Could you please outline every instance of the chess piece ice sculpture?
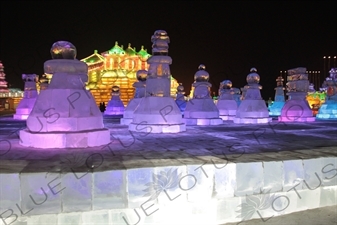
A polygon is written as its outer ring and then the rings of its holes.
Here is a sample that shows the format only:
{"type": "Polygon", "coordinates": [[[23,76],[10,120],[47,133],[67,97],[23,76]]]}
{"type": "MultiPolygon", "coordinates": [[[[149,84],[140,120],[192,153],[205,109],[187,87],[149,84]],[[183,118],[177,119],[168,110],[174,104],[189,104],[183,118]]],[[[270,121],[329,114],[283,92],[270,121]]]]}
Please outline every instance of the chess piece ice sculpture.
{"type": "Polygon", "coordinates": [[[111,99],[108,103],[106,109],[104,113],[104,115],[123,115],[125,108],[123,103],[120,98],[120,88],[117,86],[113,86],[112,88],[111,99]]]}
{"type": "Polygon", "coordinates": [[[306,98],[309,88],[308,74],[306,74],[306,68],[302,67],[298,67],[300,68],[295,68],[288,71],[287,82],[288,80],[287,87],[288,92],[287,94],[289,97],[282,109],[281,114],[278,118],[279,121],[288,122],[310,122],[315,121],[315,118],[306,98]]]}
{"type": "Polygon", "coordinates": [[[330,73],[330,77],[327,77],[323,84],[323,88],[326,89],[327,96],[326,99],[325,103],[323,103],[319,109],[318,113],[316,116],[317,119],[328,120],[337,120],[337,68],[333,68],[329,71],[330,73]]]}
{"type": "Polygon", "coordinates": [[[24,90],[24,96],[18,105],[16,109],[16,113],[14,114],[13,118],[19,120],[26,120],[28,117],[33,108],[37,98],[38,94],[36,87],[36,83],[39,77],[35,74],[23,74],[22,77],[25,83],[24,90]]]}
{"type": "Polygon", "coordinates": [[[180,110],[183,116],[187,103],[187,101],[185,99],[185,95],[184,88],[180,82],[179,85],[177,88],[177,94],[176,99],[175,101],[180,110]]]}
{"type": "Polygon", "coordinates": [[[219,116],[219,111],[210,95],[210,89],[212,85],[208,82],[209,78],[209,73],[205,69],[205,65],[199,65],[199,71],[196,72],[194,77],[195,81],[192,85],[194,88],[193,99],[187,102],[186,108],[184,112],[184,119],[187,125],[218,125],[223,123],[222,119],[219,116]]]}
{"type": "Polygon", "coordinates": [[[239,106],[241,102],[241,92],[239,88],[232,88],[233,92],[234,92],[233,95],[234,100],[237,102],[237,106],[239,106]]]}
{"type": "Polygon", "coordinates": [[[170,64],[172,63],[172,59],[168,54],[168,44],[170,40],[165,30],[157,30],[152,37],[151,40],[153,44],[152,55],[148,60],[149,68],[146,83],[146,97],[142,98],[140,103],[136,109],[133,116],[133,121],[129,126],[130,131],[151,133],[176,133],[186,131],[186,126],[183,122],[180,110],[172,97],[170,96],[171,82],[170,64]]]}
{"type": "Polygon", "coordinates": [[[104,127],[102,114],[97,107],[93,97],[90,92],[85,89],[85,84],[88,78],[88,68],[87,64],[76,59],[76,48],[70,42],[60,41],[53,44],[51,49],[52,59],[44,63],[44,69],[46,73],[53,74],[52,79],[47,89],[40,92],[33,109],[30,114],[27,120],[27,129],[20,131],[20,144],[24,146],[39,148],[81,148],[105,145],[110,143],[110,131],[104,127]]]}
{"type": "Polygon", "coordinates": [[[133,117],[135,109],[136,109],[140,102],[143,97],[145,97],[146,91],[146,85],[147,71],[145,70],[140,70],[136,72],[137,79],[138,81],[133,84],[133,86],[135,89],[135,93],[134,98],[130,101],[125,109],[123,116],[120,121],[121,125],[128,125],[133,121],[133,117]]]}
{"type": "Polygon", "coordinates": [[[226,80],[220,83],[219,96],[220,96],[216,105],[219,110],[220,118],[223,120],[232,120],[235,118],[238,105],[236,101],[234,99],[234,91],[232,88],[232,83],[230,80],[226,80]]]}
{"type": "Polygon", "coordinates": [[[277,87],[275,89],[275,98],[273,103],[270,107],[269,114],[271,116],[279,116],[281,115],[281,111],[285,103],[285,97],[284,92],[285,88],[283,87],[283,83],[284,79],[280,76],[276,79],[277,83],[277,87]]]}
{"type": "Polygon", "coordinates": [[[266,123],[270,122],[273,118],[269,118],[269,112],[265,103],[261,96],[260,89],[262,89],[262,85],[259,85],[260,77],[257,73],[257,69],[251,67],[250,74],[248,74],[246,79],[248,84],[242,89],[246,91],[244,98],[241,102],[237,110],[236,116],[234,119],[234,123],[254,124],[261,123],[266,123]]]}

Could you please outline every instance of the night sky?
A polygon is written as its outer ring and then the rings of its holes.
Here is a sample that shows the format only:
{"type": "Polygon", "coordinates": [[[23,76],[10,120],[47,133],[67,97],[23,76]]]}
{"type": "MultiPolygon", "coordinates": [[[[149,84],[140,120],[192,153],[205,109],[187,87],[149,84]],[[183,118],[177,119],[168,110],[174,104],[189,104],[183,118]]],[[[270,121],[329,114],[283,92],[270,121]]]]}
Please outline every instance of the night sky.
{"type": "MultiPolygon", "coordinates": [[[[126,48],[129,42],[138,51],[143,44],[151,55],[151,35],[158,29],[166,30],[171,40],[169,54],[172,58],[171,72],[174,78],[183,83],[188,94],[199,64],[204,64],[209,73],[213,91],[217,91],[220,82],[229,78],[233,83],[233,87],[243,87],[247,76],[251,67],[256,67],[261,78],[262,94],[265,99],[274,95],[275,81],[281,70],[287,70],[296,67],[305,67],[309,70],[319,70],[323,72],[323,56],[337,55],[337,1],[301,1],[297,3],[277,1],[182,1],[177,3],[168,1],[101,1],[45,1],[1,1],[1,38],[0,59],[5,66],[6,80],[14,87],[23,88],[22,73],[43,75],[43,63],[51,58],[50,49],[53,43],[60,40],[70,41],[77,47],[77,59],[84,58],[92,54],[96,48],[100,52],[111,49],[117,41],[126,48]]],[[[322,74],[323,78],[329,74],[322,74]]]]}

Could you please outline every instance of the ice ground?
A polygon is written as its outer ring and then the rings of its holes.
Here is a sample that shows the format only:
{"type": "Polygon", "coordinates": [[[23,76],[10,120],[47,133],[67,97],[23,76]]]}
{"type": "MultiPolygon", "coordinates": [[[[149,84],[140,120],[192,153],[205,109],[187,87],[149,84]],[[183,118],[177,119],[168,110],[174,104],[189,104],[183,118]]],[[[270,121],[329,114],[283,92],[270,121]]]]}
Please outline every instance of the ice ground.
{"type": "MultiPolygon", "coordinates": [[[[86,149],[51,149],[47,150],[39,149],[28,149],[19,145],[18,130],[26,125],[24,121],[14,121],[9,117],[0,117],[0,140],[7,140],[11,142],[12,149],[6,148],[6,141],[0,142],[3,148],[0,152],[0,173],[43,174],[56,172],[69,172],[69,167],[64,169],[64,163],[69,163],[76,168],[76,172],[87,172],[89,168],[82,163],[89,155],[97,154],[91,158],[89,164],[96,167],[94,173],[110,170],[126,170],[128,174],[136,168],[149,168],[171,166],[175,167],[201,165],[205,163],[209,163],[210,159],[218,163],[223,163],[226,155],[228,159],[238,164],[247,162],[258,165],[260,161],[268,162],[297,159],[298,163],[316,157],[330,157],[335,165],[337,152],[337,121],[319,121],[311,123],[280,123],[275,121],[270,124],[250,125],[240,125],[228,122],[218,126],[193,126],[187,128],[187,132],[176,134],[162,134],[130,133],[126,126],[119,125],[119,118],[105,118],[104,124],[110,129],[112,142],[109,146],[86,149]],[[100,156],[106,159],[99,165],[100,156]]],[[[87,206],[84,201],[71,204],[76,197],[67,202],[67,198],[62,198],[64,211],[73,210],[76,205],[87,206]]],[[[123,200],[115,196],[113,200],[119,208],[123,208],[123,200]]],[[[317,197],[309,203],[310,207],[317,207],[317,197]]],[[[55,202],[44,206],[48,210],[54,210],[55,202]]],[[[101,202],[92,202],[93,207],[103,207],[101,202]]],[[[204,193],[211,193],[207,186],[204,190],[198,189],[204,193]]],[[[322,187],[319,192],[323,196],[326,190],[322,187]]],[[[133,199],[129,196],[129,205],[134,204],[133,199]]],[[[68,197],[73,197],[74,193],[67,193],[68,197]]],[[[141,175],[131,173],[128,177],[141,175]]],[[[80,181],[89,184],[89,179],[80,181]]],[[[34,188],[27,191],[28,194],[33,192],[34,188]]],[[[198,198],[207,197],[199,194],[198,198]]],[[[280,166],[273,163],[272,167],[280,166]]],[[[205,179],[204,184],[210,185],[205,179]]],[[[310,162],[314,167],[316,162],[310,162]]],[[[101,195],[97,200],[103,200],[101,195]]],[[[310,197],[314,192],[309,191],[310,197]]],[[[86,214],[83,218],[91,217],[86,214]]],[[[302,210],[309,209],[302,206],[302,210]]],[[[38,212],[38,206],[34,212],[38,212]]],[[[37,220],[33,215],[33,221],[37,220]]],[[[247,168],[243,168],[245,173],[247,168]]],[[[305,190],[301,190],[304,195],[305,190]]],[[[105,207],[114,207],[106,205],[105,207]]],[[[193,198],[192,194],[189,198],[193,198]]]]}
{"type": "MultiPolygon", "coordinates": [[[[57,150],[53,149],[46,150],[23,147],[18,144],[19,140],[19,130],[25,128],[25,121],[16,121],[7,116],[2,116],[0,119],[0,140],[7,140],[11,142],[13,151],[10,151],[6,154],[0,153],[1,159],[22,160],[34,161],[37,159],[46,160],[57,155],[65,156],[76,152],[89,153],[93,152],[105,155],[111,155],[112,150],[116,156],[116,160],[127,161],[132,160],[132,157],[140,157],[144,159],[169,159],[173,161],[178,159],[187,158],[195,160],[200,163],[200,156],[213,156],[223,158],[223,154],[229,155],[234,154],[249,154],[253,153],[258,154],[270,152],[271,154],[276,156],[276,152],[317,149],[328,147],[337,147],[337,121],[319,121],[308,123],[285,123],[274,121],[268,124],[257,124],[253,125],[243,124],[235,124],[230,121],[226,121],[223,125],[213,126],[189,126],[186,132],[171,134],[139,133],[128,131],[127,126],[119,125],[119,117],[104,117],[104,125],[111,130],[111,144],[107,147],[97,147],[82,149],[76,149],[69,151],[70,149],[57,150]],[[28,154],[30,158],[25,158],[28,154]]],[[[147,166],[143,164],[138,166],[147,166]]]]}

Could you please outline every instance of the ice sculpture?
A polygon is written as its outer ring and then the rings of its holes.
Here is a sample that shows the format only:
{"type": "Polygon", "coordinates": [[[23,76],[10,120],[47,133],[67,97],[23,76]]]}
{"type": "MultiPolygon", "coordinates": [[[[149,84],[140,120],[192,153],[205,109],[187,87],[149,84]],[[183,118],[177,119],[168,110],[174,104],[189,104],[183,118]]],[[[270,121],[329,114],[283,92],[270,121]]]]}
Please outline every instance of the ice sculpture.
{"type": "Polygon", "coordinates": [[[275,98],[273,104],[270,106],[269,111],[269,115],[272,116],[279,116],[281,115],[281,111],[285,103],[285,97],[284,93],[285,87],[284,89],[283,82],[284,80],[281,75],[277,79],[276,78],[277,86],[275,89],[275,98]]]}
{"type": "Polygon", "coordinates": [[[302,67],[298,67],[300,68],[296,68],[288,70],[287,82],[288,99],[282,109],[281,114],[278,118],[279,121],[288,122],[308,122],[315,121],[315,118],[306,98],[307,93],[309,89],[308,73],[306,75],[306,68],[302,67]]]}
{"type": "Polygon", "coordinates": [[[187,102],[186,108],[184,112],[184,118],[186,125],[218,125],[223,123],[222,119],[219,116],[219,111],[210,95],[210,89],[212,85],[208,82],[209,78],[209,73],[205,69],[205,65],[201,64],[198,69],[200,69],[195,73],[194,78],[195,82],[192,85],[194,88],[193,98],[187,102]]]}
{"type": "Polygon", "coordinates": [[[329,71],[330,73],[330,77],[327,77],[323,84],[323,88],[326,89],[327,95],[325,103],[321,105],[317,114],[315,118],[325,120],[330,119],[337,120],[337,68],[333,68],[329,71]]]}
{"type": "Polygon", "coordinates": [[[223,120],[232,120],[235,118],[238,105],[236,101],[234,99],[234,91],[232,88],[232,82],[229,80],[224,80],[224,81],[220,83],[219,96],[219,98],[216,105],[219,110],[220,118],[223,120]]]}
{"type": "Polygon", "coordinates": [[[99,110],[90,92],[85,89],[85,84],[88,78],[88,65],[76,59],[76,48],[70,42],[60,41],[53,44],[51,49],[52,59],[44,63],[44,67],[45,73],[53,74],[52,79],[47,89],[41,91],[31,112],[27,120],[27,128],[20,131],[20,144],[24,146],[39,148],[81,148],[105,145],[110,143],[110,131],[104,127],[102,114],[99,110]]]}
{"type": "Polygon", "coordinates": [[[120,98],[120,88],[117,86],[113,86],[112,89],[111,95],[111,99],[108,103],[106,109],[104,113],[104,115],[123,115],[125,108],[123,103],[120,98]]]}
{"type": "Polygon", "coordinates": [[[140,102],[143,97],[145,97],[146,91],[146,85],[147,71],[145,70],[138,70],[136,74],[137,78],[138,81],[133,84],[133,86],[135,89],[135,94],[133,99],[131,99],[124,111],[123,118],[121,118],[120,123],[123,125],[128,125],[133,121],[133,117],[135,109],[136,109],[140,102]]]}
{"type": "Polygon", "coordinates": [[[172,63],[172,59],[168,55],[168,51],[170,39],[165,30],[157,30],[152,37],[151,40],[153,44],[152,49],[152,56],[146,61],[150,65],[146,82],[146,96],[142,98],[140,103],[134,112],[133,121],[129,126],[130,131],[151,133],[176,133],[186,131],[186,126],[183,122],[180,110],[170,94],[171,84],[170,64],[172,63]]]}
{"type": "Polygon", "coordinates": [[[248,74],[246,79],[248,84],[243,89],[244,94],[244,98],[241,103],[237,110],[236,116],[234,119],[234,123],[254,124],[261,123],[266,123],[270,122],[273,118],[269,118],[269,112],[265,103],[261,96],[260,90],[263,86],[259,85],[260,77],[257,73],[256,68],[251,68],[250,74],[248,74]]]}
{"type": "Polygon", "coordinates": [[[182,83],[179,83],[179,86],[177,88],[177,94],[176,99],[175,101],[180,110],[183,116],[187,103],[187,101],[186,101],[185,97],[184,86],[183,88],[182,83]]]}
{"type": "Polygon", "coordinates": [[[235,101],[236,101],[238,106],[240,105],[241,101],[241,92],[239,88],[232,88],[233,92],[233,97],[235,101]]]}
{"type": "Polygon", "coordinates": [[[244,100],[247,92],[248,87],[246,86],[242,88],[241,89],[241,94],[242,92],[240,100],[242,100],[240,101],[244,100]]]}
{"type": "Polygon", "coordinates": [[[16,109],[16,112],[13,116],[14,119],[21,120],[26,120],[31,112],[33,108],[37,98],[38,94],[36,86],[36,82],[38,81],[38,76],[35,74],[22,74],[22,78],[25,83],[24,90],[24,96],[19,103],[16,109]]]}

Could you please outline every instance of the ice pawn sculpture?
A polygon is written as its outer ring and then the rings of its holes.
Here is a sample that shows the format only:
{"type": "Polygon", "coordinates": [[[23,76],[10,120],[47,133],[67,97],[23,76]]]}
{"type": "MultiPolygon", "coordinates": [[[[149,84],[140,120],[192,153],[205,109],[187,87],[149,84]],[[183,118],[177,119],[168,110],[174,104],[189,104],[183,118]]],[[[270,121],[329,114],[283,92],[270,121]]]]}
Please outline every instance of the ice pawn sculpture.
{"type": "Polygon", "coordinates": [[[238,106],[240,105],[241,101],[241,92],[239,88],[232,88],[233,92],[233,97],[235,101],[236,101],[238,106]]]}
{"type": "Polygon", "coordinates": [[[273,103],[270,107],[269,114],[271,116],[279,116],[281,115],[281,111],[283,107],[285,104],[285,97],[284,92],[285,88],[283,86],[283,82],[284,80],[281,75],[276,79],[277,85],[277,86],[275,89],[275,98],[273,103]]]}
{"type": "Polygon", "coordinates": [[[234,91],[232,88],[232,82],[229,80],[224,80],[224,81],[220,83],[219,96],[220,96],[216,105],[219,110],[220,118],[225,121],[226,120],[232,120],[235,118],[238,105],[235,99],[234,98],[234,91]]]}
{"type": "Polygon", "coordinates": [[[22,74],[22,78],[25,83],[24,90],[24,96],[18,105],[16,109],[16,113],[13,116],[14,119],[21,120],[26,120],[31,112],[33,108],[37,98],[38,94],[36,87],[37,79],[38,81],[38,76],[35,74],[22,74]]]}
{"type": "Polygon", "coordinates": [[[184,88],[181,82],[180,84],[179,82],[179,86],[177,88],[177,94],[176,99],[175,101],[180,110],[183,116],[187,103],[187,101],[185,99],[185,95],[184,88]]]}
{"type": "Polygon", "coordinates": [[[97,106],[91,93],[84,88],[88,78],[88,68],[87,64],[76,59],[76,48],[70,42],[60,41],[53,44],[51,49],[52,59],[44,63],[44,69],[46,74],[53,74],[51,81],[47,89],[41,91],[31,112],[27,120],[27,128],[20,131],[20,144],[24,146],[39,148],[81,148],[105,145],[110,143],[110,131],[104,127],[102,115],[97,106]]]}
{"type": "Polygon", "coordinates": [[[243,100],[241,101],[240,105],[237,110],[236,116],[233,121],[234,123],[255,124],[262,123],[266,123],[270,122],[273,118],[269,118],[269,112],[265,103],[261,96],[260,90],[263,86],[259,85],[260,77],[257,73],[256,68],[251,68],[250,74],[248,74],[246,79],[248,84],[242,90],[246,90],[244,96],[243,100]]]}
{"type": "Polygon", "coordinates": [[[123,103],[120,98],[120,88],[117,86],[113,86],[112,88],[111,99],[108,103],[106,109],[104,113],[104,115],[123,115],[125,108],[123,103]]]}
{"type": "Polygon", "coordinates": [[[287,88],[288,92],[287,94],[289,97],[282,109],[281,114],[278,118],[279,121],[286,122],[311,122],[315,121],[315,118],[306,98],[309,88],[308,74],[306,74],[306,68],[302,67],[298,67],[300,68],[296,68],[288,70],[287,82],[287,88]]]}
{"type": "Polygon", "coordinates": [[[176,133],[186,131],[186,126],[182,120],[182,116],[180,110],[174,100],[170,95],[171,81],[170,64],[172,63],[172,59],[168,54],[168,44],[170,41],[166,31],[162,30],[157,30],[152,36],[151,40],[153,44],[152,49],[152,56],[147,61],[150,66],[149,67],[146,83],[146,97],[142,98],[141,101],[135,111],[133,117],[133,121],[129,126],[130,131],[151,133],[176,133]]]}
{"type": "Polygon", "coordinates": [[[145,70],[140,70],[136,72],[137,79],[138,81],[133,84],[133,86],[135,89],[135,93],[134,98],[130,100],[130,101],[125,109],[123,116],[120,121],[121,125],[128,125],[133,121],[133,117],[135,109],[136,109],[140,102],[143,97],[145,97],[146,91],[146,85],[147,71],[145,70]]]}
{"type": "Polygon", "coordinates": [[[327,77],[323,84],[323,85],[326,89],[327,95],[325,103],[321,105],[321,106],[316,117],[317,119],[324,120],[337,120],[337,68],[333,68],[329,71],[330,73],[330,77],[327,77]]]}
{"type": "Polygon", "coordinates": [[[222,119],[219,116],[219,111],[210,95],[210,89],[212,85],[208,82],[209,78],[209,73],[205,69],[205,65],[201,64],[198,69],[200,69],[195,73],[194,78],[195,82],[191,85],[196,89],[194,89],[193,98],[187,102],[186,108],[184,112],[184,118],[186,125],[218,125],[223,123],[222,119]]]}

